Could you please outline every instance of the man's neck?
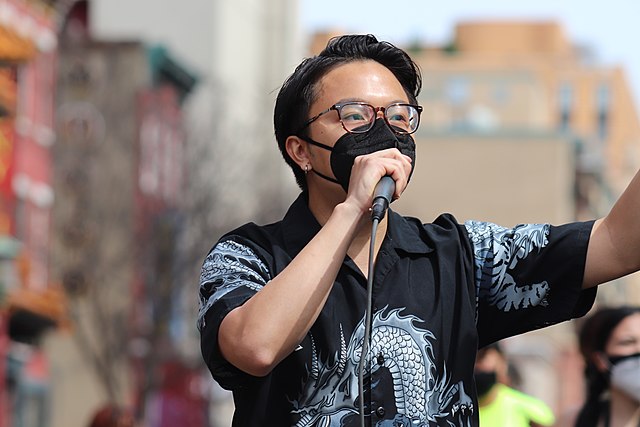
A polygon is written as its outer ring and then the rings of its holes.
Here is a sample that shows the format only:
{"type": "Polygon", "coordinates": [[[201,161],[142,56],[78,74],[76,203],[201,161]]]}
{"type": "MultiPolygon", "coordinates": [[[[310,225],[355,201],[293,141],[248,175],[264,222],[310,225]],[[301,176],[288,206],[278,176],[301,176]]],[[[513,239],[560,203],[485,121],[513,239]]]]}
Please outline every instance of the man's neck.
{"type": "Polygon", "coordinates": [[[336,192],[327,192],[317,195],[319,191],[313,191],[309,190],[309,208],[312,213],[320,225],[323,226],[328,220],[336,206],[344,201],[346,196],[344,193],[336,192]]]}
{"type": "MultiPolygon", "coordinates": [[[[367,276],[372,222],[370,216],[364,213],[358,225],[356,233],[348,249],[347,254],[356,264],[364,275],[367,276]]],[[[331,192],[325,191],[319,196],[315,195],[310,192],[309,199],[309,208],[312,213],[320,225],[324,226],[338,204],[344,202],[345,194],[340,192],[331,192]]],[[[387,230],[388,218],[387,214],[378,225],[376,235],[374,259],[377,255],[387,230]]]]}

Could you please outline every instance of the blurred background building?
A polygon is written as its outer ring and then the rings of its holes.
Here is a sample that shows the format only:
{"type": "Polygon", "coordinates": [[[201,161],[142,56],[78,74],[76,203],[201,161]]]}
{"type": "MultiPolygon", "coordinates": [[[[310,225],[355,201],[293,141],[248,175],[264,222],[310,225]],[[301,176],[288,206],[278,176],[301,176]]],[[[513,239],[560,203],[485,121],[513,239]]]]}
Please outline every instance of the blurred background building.
{"type": "Polygon", "coordinates": [[[200,379],[200,370],[180,352],[182,338],[172,333],[172,324],[188,321],[177,308],[186,290],[178,286],[183,268],[179,240],[187,218],[180,200],[186,186],[186,132],[183,120],[183,103],[197,83],[195,75],[161,46],[149,46],[137,40],[104,41],[93,38],[89,23],[89,1],[74,2],[61,29],[57,81],[57,140],[52,149],[55,201],[52,219],[52,272],[60,279],[68,298],[68,311],[74,325],[72,332],[47,341],[56,375],[52,404],[60,410],[52,414],[51,425],[80,425],[94,407],[106,401],[134,406],[140,417],[150,416],[145,410],[149,402],[167,402],[154,406],[160,414],[170,405],[174,412],[186,414],[181,423],[186,426],[204,425],[206,405],[203,395],[189,386],[200,379]],[[85,406],[79,411],[74,390],[83,390],[85,406]],[[180,395],[180,401],[171,398],[180,395]]]}
{"type": "Polygon", "coordinates": [[[52,328],[64,324],[64,294],[50,273],[51,237],[50,221],[54,198],[50,149],[55,140],[55,85],[57,52],[56,15],[51,4],[46,2],[29,3],[7,0],[0,2],[0,239],[0,256],[2,267],[0,274],[0,426],[45,425],[51,414],[50,396],[51,378],[47,354],[42,341],[44,334],[52,328]]]}
{"type": "MultiPolygon", "coordinates": [[[[197,281],[203,256],[222,233],[249,220],[262,223],[278,220],[298,190],[276,147],[272,127],[273,102],[280,85],[302,58],[318,52],[335,31],[306,38],[299,24],[297,0],[209,2],[176,5],[176,22],[153,23],[154,2],[113,0],[0,0],[0,427],[83,427],[102,404],[109,403],[132,407],[143,426],[229,426],[230,395],[218,388],[202,365],[195,325],[197,281]],[[189,43],[158,43],[154,37],[122,30],[123,21],[134,19],[132,26],[149,27],[158,34],[185,33],[189,43]],[[177,24],[180,13],[207,12],[197,33],[177,24]],[[197,63],[184,60],[189,49],[202,52],[197,63]]],[[[564,222],[604,215],[640,165],[640,123],[623,68],[601,64],[566,35],[562,23],[553,21],[468,21],[457,24],[452,40],[442,45],[405,45],[422,68],[424,88],[419,100],[425,109],[417,137],[419,165],[403,198],[393,205],[396,210],[429,221],[442,212],[451,212],[461,221],[473,218],[511,226],[518,222],[564,222]]],[[[582,373],[571,322],[509,340],[504,347],[521,369],[522,389],[545,400],[558,412],[581,401],[582,373]]],[[[640,278],[637,273],[599,291],[598,303],[640,302],[640,278]]]]}
{"type": "Polygon", "coordinates": [[[82,1],[1,0],[0,5],[0,62],[3,190],[1,209],[2,309],[0,341],[0,426],[86,426],[92,414],[106,403],[132,407],[144,426],[201,426],[226,425],[228,416],[210,416],[216,400],[228,407],[228,394],[220,391],[203,368],[194,324],[199,265],[216,233],[228,226],[228,218],[273,217],[287,204],[294,186],[272,149],[271,112],[277,86],[300,54],[294,51],[297,10],[293,1],[217,3],[206,20],[217,32],[201,42],[212,49],[204,78],[165,46],[108,30],[124,15],[140,17],[153,12],[153,4],[82,1]],[[271,180],[280,174],[282,186],[264,184],[256,197],[236,198],[237,191],[247,194],[256,179],[249,171],[261,169],[271,180]],[[186,110],[191,94],[201,85],[211,103],[186,110]],[[231,36],[244,47],[242,57],[228,42],[231,36]],[[245,160],[240,168],[227,160],[233,155],[245,160]],[[216,141],[236,140],[231,149],[216,141]],[[194,117],[202,123],[190,129],[194,117]]]}

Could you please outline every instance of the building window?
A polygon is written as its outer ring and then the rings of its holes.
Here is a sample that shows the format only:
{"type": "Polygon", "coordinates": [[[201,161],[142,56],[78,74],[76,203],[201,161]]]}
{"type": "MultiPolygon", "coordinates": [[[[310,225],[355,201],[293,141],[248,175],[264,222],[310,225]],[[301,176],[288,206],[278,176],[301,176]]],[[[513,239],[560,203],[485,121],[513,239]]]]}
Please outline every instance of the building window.
{"type": "Polygon", "coordinates": [[[596,90],[596,103],[597,125],[597,134],[600,139],[603,140],[607,137],[609,125],[609,117],[611,102],[611,94],[609,85],[606,83],[600,83],[596,90]]]}
{"type": "Polygon", "coordinates": [[[456,106],[460,106],[466,104],[468,100],[469,94],[469,82],[467,78],[460,76],[455,76],[447,80],[446,89],[446,93],[447,99],[452,105],[456,106]]]}
{"type": "Polygon", "coordinates": [[[558,107],[560,116],[559,119],[559,126],[562,131],[569,130],[570,126],[571,118],[573,107],[574,98],[573,89],[568,83],[562,83],[558,90],[558,107]]]}
{"type": "Polygon", "coordinates": [[[445,96],[451,108],[450,113],[451,126],[453,130],[463,130],[467,128],[466,106],[469,100],[469,81],[466,77],[458,76],[453,76],[446,81],[445,88],[445,96]]]}
{"type": "Polygon", "coordinates": [[[499,81],[501,82],[497,82],[493,85],[492,92],[492,97],[493,101],[496,105],[503,106],[507,104],[509,100],[510,96],[509,89],[508,85],[503,81],[499,81]]]}

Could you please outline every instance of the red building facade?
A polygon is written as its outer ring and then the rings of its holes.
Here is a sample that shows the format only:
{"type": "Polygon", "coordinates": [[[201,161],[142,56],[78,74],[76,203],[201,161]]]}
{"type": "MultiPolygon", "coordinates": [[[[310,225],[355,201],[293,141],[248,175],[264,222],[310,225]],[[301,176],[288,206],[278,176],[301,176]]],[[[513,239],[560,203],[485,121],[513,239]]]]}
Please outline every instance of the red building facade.
{"type": "MultiPolygon", "coordinates": [[[[55,11],[46,3],[18,0],[2,0],[0,4],[0,232],[1,247],[0,260],[2,264],[0,292],[0,427],[9,426],[12,418],[17,420],[28,411],[34,413],[27,401],[45,402],[47,396],[33,391],[41,386],[45,389],[49,380],[46,356],[34,345],[43,331],[55,325],[62,311],[60,294],[51,286],[49,274],[49,245],[51,208],[53,204],[53,193],[51,183],[51,159],[49,149],[54,142],[54,117],[57,46],[55,11]],[[7,389],[7,382],[14,385],[12,390],[7,389]],[[19,348],[21,357],[15,356],[19,348]]],[[[42,426],[46,421],[45,410],[35,410],[42,426]]]]}

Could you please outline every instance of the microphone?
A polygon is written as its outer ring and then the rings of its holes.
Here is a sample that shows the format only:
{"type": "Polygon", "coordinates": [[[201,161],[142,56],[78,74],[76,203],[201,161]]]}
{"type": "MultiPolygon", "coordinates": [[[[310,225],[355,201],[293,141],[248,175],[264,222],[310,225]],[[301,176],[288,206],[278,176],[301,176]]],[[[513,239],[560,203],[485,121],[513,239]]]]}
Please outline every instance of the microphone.
{"type": "Polygon", "coordinates": [[[387,209],[392,199],[392,197],[395,191],[395,181],[389,175],[383,176],[375,187],[371,213],[371,219],[381,221],[384,217],[387,209]]]}

